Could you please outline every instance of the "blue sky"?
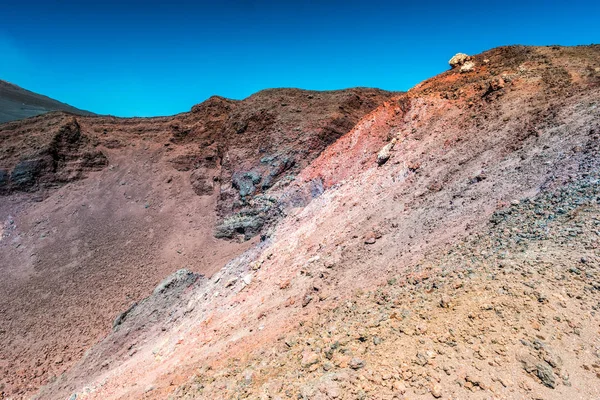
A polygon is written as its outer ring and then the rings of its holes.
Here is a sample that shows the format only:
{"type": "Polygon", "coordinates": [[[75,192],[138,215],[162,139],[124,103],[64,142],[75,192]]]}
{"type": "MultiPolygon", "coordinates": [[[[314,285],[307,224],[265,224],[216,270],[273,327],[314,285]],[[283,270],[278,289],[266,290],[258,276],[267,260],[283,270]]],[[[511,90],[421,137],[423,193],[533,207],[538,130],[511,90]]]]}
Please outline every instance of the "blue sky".
{"type": "Polygon", "coordinates": [[[509,44],[564,45],[600,43],[600,1],[421,1],[416,2],[335,0],[276,1],[268,0],[162,1],[14,1],[0,0],[0,78],[31,90],[97,113],[130,116],[168,115],[185,111],[214,94],[239,99],[265,88],[288,87],[323,90],[362,86],[378,87],[390,90],[406,90],[421,81],[446,69],[448,59],[457,52],[477,53],[496,46],[509,44]]]}

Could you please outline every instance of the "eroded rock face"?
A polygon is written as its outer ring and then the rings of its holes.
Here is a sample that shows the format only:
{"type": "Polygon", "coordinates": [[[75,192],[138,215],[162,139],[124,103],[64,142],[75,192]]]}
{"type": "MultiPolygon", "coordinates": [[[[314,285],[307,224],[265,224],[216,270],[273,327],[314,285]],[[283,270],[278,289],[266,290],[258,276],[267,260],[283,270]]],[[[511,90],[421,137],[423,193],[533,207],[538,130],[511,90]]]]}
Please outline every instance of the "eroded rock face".
{"type": "MultiPolygon", "coordinates": [[[[82,179],[89,171],[100,170],[108,165],[108,161],[104,154],[95,148],[86,135],[82,134],[80,126],[75,117],[69,117],[54,134],[45,135],[46,140],[37,146],[29,149],[29,154],[15,154],[12,160],[5,161],[4,165],[13,165],[9,173],[5,168],[0,175],[0,192],[5,194],[15,191],[33,191],[41,189],[56,187],[74,180],[82,179]],[[21,156],[20,160],[15,157],[21,156]]],[[[28,135],[26,131],[21,135],[28,135]]]]}
{"type": "Polygon", "coordinates": [[[197,195],[202,196],[209,196],[214,194],[215,188],[218,183],[218,176],[214,174],[211,170],[204,168],[200,168],[193,171],[190,176],[190,180],[192,188],[197,195]]]}
{"type": "Polygon", "coordinates": [[[256,190],[256,186],[259,184],[262,179],[261,175],[254,171],[250,171],[246,172],[236,172],[233,174],[232,183],[233,187],[239,191],[240,198],[244,201],[247,196],[254,194],[256,190]]]}
{"type": "MultiPolygon", "coordinates": [[[[345,392],[382,398],[399,395],[468,398],[474,390],[506,397],[517,395],[550,398],[588,389],[597,379],[592,372],[572,376],[573,389],[568,389],[556,361],[535,352],[536,361],[527,373],[513,356],[523,346],[519,339],[551,338],[558,333],[571,341],[556,353],[569,358],[574,344],[587,346],[596,333],[597,321],[589,312],[598,301],[591,288],[597,280],[595,245],[598,190],[590,187],[590,198],[582,198],[578,188],[561,194],[578,212],[552,200],[527,204],[522,198],[549,186],[561,187],[561,179],[577,180],[586,159],[598,160],[597,110],[589,105],[599,96],[596,78],[585,71],[599,62],[598,48],[560,50],[516,47],[493,50],[473,58],[482,67],[465,74],[454,68],[381,106],[305,166],[322,144],[337,135],[326,129],[318,134],[287,110],[302,108],[284,99],[260,104],[245,116],[261,114],[257,109],[265,106],[274,117],[262,132],[256,124],[240,124],[225,133],[210,130],[209,125],[230,126],[200,112],[180,117],[178,132],[187,132],[175,144],[169,119],[156,120],[152,130],[140,121],[120,121],[117,128],[128,133],[117,137],[134,156],[151,153],[141,164],[148,172],[164,168],[174,177],[168,187],[145,177],[167,194],[144,214],[136,209],[136,221],[152,219],[153,228],[172,195],[187,193],[171,210],[199,201],[217,207],[228,234],[244,238],[269,215],[265,210],[273,197],[273,207],[310,205],[278,225],[272,239],[261,242],[206,283],[213,289],[196,292],[195,315],[173,324],[188,308],[185,289],[178,305],[151,322],[174,332],[136,341],[139,326],[128,312],[116,335],[104,342],[98,357],[66,373],[45,398],[67,398],[74,392],[92,388],[91,399],[177,396],[169,378],[162,379],[169,365],[179,365],[176,375],[190,377],[189,389],[181,388],[181,398],[229,398],[266,395],[261,375],[280,381],[268,395],[286,398],[305,393],[338,397],[335,388],[319,388],[324,379],[334,374],[345,392]],[[216,188],[217,205],[194,195],[188,184],[191,173],[202,169],[210,146],[216,144],[219,151],[213,166],[222,178],[216,188]],[[263,186],[274,155],[291,156],[302,167],[290,167],[265,191],[263,186]],[[256,171],[262,178],[243,202],[231,179],[235,172],[256,171]],[[376,168],[377,153],[394,137],[400,138],[394,150],[403,160],[390,159],[383,168],[376,168]],[[502,97],[485,96],[491,80],[500,75],[506,79],[506,92],[502,97]],[[494,209],[502,212],[502,226],[479,232],[494,209]],[[318,354],[318,361],[298,376],[303,352],[318,354]],[[194,154],[180,159],[189,164],[181,170],[161,161],[194,154]],[[155,376],[157,389],[146,395],[140,384],[155,376]],[[562,284],[567,292],[581,294],[581,298],[552,296],[562,284]],[[564,72],[554,77],[557,65],[583,80],[570,82],[564,72]],[[276,339],[292,330],[298,340],[276,339]],[[244,371],[261,366],[255,377],[244,371]],[[485,333],[485,344],[472,342],[485,333]],[[278,199],[280,188],[295,175],[278,199]],[[465,355],[450,349],[473,349],[465,355]],[[543,385],[554,380],[556,389],[543,385]],[[359,373],[374,379],[359,380],[359,373]],[[386,359],[398,360],[391,368],[386,359]],[[473,242],[460,240],[472,234],[473,242]],[[246,257],[256,248],[256,258],[246,257]],[[582,279],[556,278],[574,275],[582,279]]],[[[30,383],[36,376],[20,377],[4,366],[10,385],[30,383]]],[[[35,371],[37,343],[30,340],[25,349],[35,371]]],[[[201,243],[212,251],[234,243],[211,239],[201,243]]],[[[593,352],[565,363],[595,364],[593,352]]],[[[176,247],[168,255],[179,262],[190,249],[176,247]]],[[[188,265],[198,265],[209,253],[196,253],[188,265]]],[[[112,276],[127,273],[127,263],[120,263],[112,276]]],[[[138,247],[156,238],[144,237],[132,240],[138,247]]],[[[184,232],[199,247],[197,230],[184,232]]],[[[178,220],[178,232],[189,224],[188,218],[178,220]]],[[[138,252],[125,261],[148,258],[138,252]]],[[[134,265],[147,276],[149,265],[134,265]]],[[[21,360],[19,354],[11,353],[5,359],[21,360]]],[[[104,321],[109,329],[116,312],[104,321]]],[[[143,207],[133,200],[122,205],[143,207]]],[[[344,126],[322,121],[319,126],[344,126]]],[[[233,105],[230,111],[247,118],[233,105]]],[[[15,348],[0,345],[0,353],[15,348]]],[[[118,194],[129,194],[127,184],[118,194]]],[[[85,328],[86,318],[75,319],[85,328]]],[[[360,103],[355,98],[343,107],[360,103]]],[[[119,307],[126,310],[134,299],[119,307]]],[[[148,294],[156,285],[144,286],[148,294]]],[[[582,395],[594,398],[590,390],[582,395]]]]}
{"type": "Polygon", "coordinates": [[[8,180],[13,190],[20,190],[24,191],[33,187],[37,182],[38,177],[46,170],[48,170],[50,167],[44,158],[38,158],[36,159],[32,159],[20,161],[13,169],[8,180]]]}
{"type": "Polygon", "coordinates": [[[231,238],[240,237],[247,240],[259,233],[264,225],[268,217],[265,213],[257,212],[253,210],[246,210],[238,213],[224,219],[222,223],[216,227],[215,237],[220,238],[231,238]]]}
{"type": "MultiPolygon", "coordinates": [[[[193,190],[200,196],[218,195],[217,211],[220,219],[215,234],[219,238],[249,238],[261,232],[263,226],[277,219],[283,205],[279,199],[298,173],[328,145],[352,129],[360,117],[389,97],[389,93],[369,90],[357,90],[326,92],[319,93],[293,89],[279,89],[260,92],[242,101],[229,103],[219,98],[212,98],[193,109],[191,121],[182,121],[171,125],[171,129],[179,136],[185,131],[185,144],[200,143],[199,148],[189,153],[181,154],[171,160],[178,171],[191,171],[190,179],[193,190]]],[[[178,138],[177,145],[184,143],[178,138]]]]}
{"type": "MultiPolygon", "coordinates": [[[[247,240],[265,232],[282,216],[282,207],[292,204],[280,199],[299,173],[331,143],[348,132],[363,117],[393,95],[373,88],[325,92],[285,89],[263,91],[241,101],[213,97],[184,114],[157,118],[74,117],[64,114],[50,114],[0,126],[0,192],[13,197],[0,199],[0,268],[3,278],[0,290],[8,300],[0,302],[0,323],[12,326],[8,334],[0,334],[0,383],[10,395],[45,384],[50,375],[61,375],[113,324],[116,314],[127,310],[115,324],[121,334],[143,308],[141,302],[164,276],[182,267],[210,275],[250,246],[247,240]],[[33,280],[13,276],[12,271],[21,271],[24,264],[37,271],[33,280]],[[77,320],[76,333],[63,329],[77,320]],[[37,340],[22,339],[25,330],[37,340]],[[52,361],[60,356],[63,360],[59,367],[52,361]],[[9,368],[2,360],[15,360],[9,368]],[[81,305],[76,307],[64,307],[64,303],[81,305]],[[17,375],[16,370],[23,370],[29,373],[17,375]],[[27,207],[28,214],[18,212],[27,207]]],[[[324,189],[317,185],[295,198],[297,205],[306,205],[324,189]]]]}
{"type": "Polygon", "coordinates": [[[0,169],[0,193],[8,190],[8,186],[10,177],[10,173],[6,170],[0,169]]]}

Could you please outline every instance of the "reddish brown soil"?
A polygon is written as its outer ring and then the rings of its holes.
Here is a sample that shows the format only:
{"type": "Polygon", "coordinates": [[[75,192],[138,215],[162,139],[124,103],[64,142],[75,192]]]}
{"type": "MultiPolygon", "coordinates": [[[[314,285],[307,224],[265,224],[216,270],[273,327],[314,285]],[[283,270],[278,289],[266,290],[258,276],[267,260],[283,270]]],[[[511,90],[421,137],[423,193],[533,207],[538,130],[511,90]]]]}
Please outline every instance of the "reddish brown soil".
{"type": "MultiPolygon", "coordinates": [[[[424,398],[597,398],[600,392],[600,345],[597,291],[599,254],[600,46],[582,47],[504,47],[474,57],[475,68],[470,72],[448,71],[386,101],[360,119],[350,131],[330,143],[326,138],[297,170],[295,180],[280,179],[266,193],[277,207],[265,211],[264,240],[249,247],[208,279],[186,280],[159,290],[125,316],[122,323],[69,370],[38,393],[40,399],[84,398],[89,399],[239,398],[362,399],[424,398]],[[379,150],[396,139],[386,162],[377,162],[379,150]]],[[[227,195],[219,197],[219,215],[250,221],[263,193],[255,188],[251,200],[227,195]]],[[[108,171],[103,170],[60,189],[66,193],[108,171]]],[[[233,192],[234,182],[219,178],[221,192],[233,192]]],[[[232,124],[233,132],[244,131],[244,125],[232,124]]],[[[242,163],[252,154],[240,150],[242,163]]],[[[217,98],[217,107],[231,106],[217,98]]],[[[260,113],[262,125],[271,120],[260,113]]],[[[235,177],[232,168],[225,176],[235,177]]]]}
{"type": "MultiPolygon", "coordinates": [[[[262,92],[240,102],[215,97],[194,107],[191,112],[167,118],[141,119],[121,119],[109,117],[75,117],[63,114],[51,114],[0,126],[0,219],[2,230],[0,241],[0,298],[0,391],[11,398],[24,396],[63,373],[93,345],[108,333],[117,314],[148,295],[165,276],[182,268],[210,276],[233,258],[257,242],[256,232],[234,232],[234,241],[214,238],[215,226],[224,218],[253,207],[254,198],[285,187],[279,181],[300,171],[327,146],[352,128],[359,119],[389,97],[389,93],[368,89],[353,89],[345,91],[317,93],[298,90],[274,90],[262,92]],[[266,178],[243,201],[232,183],[233,174],[251,171],[266,178]],[[273,159],[270,163],[260,162],[267,155],[273,159]],[[267,176],[271,180],[269,188],[263,185],[267,176]]],[[[266,212],[261,209],[255,214],[266,221],[278,211],[266,212]]]]}

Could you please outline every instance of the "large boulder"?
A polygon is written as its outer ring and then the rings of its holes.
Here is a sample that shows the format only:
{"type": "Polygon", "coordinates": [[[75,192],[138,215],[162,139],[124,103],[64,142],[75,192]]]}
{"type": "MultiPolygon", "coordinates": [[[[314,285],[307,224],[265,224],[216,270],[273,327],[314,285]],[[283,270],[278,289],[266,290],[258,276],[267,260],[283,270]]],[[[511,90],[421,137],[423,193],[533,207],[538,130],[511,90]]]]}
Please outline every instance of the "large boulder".
{"type": "Polygon", "coordinates": [[[470,72],[474,69],[475,65],[476,64],[472,61],[467,61],[460,67],[460,71],[461,73],[470,72]]]}
{"type": "Polygon", "coordinates": [[[456,68],[461,66],[466,63],[466,62],[471,60],[471,56],[468,55],[463,53],[458,53],[452,57],[449,61],[449,63],[452,68],[456,68]]]}
{"type": "Polygon", "coordinates": [[[232,179],[232,184],[234,188],[238,190],[241,198],[244,199],[248,196],[253,194],[256,190],[256,186],[262,179],[261,175],[254,171],[249,171],[247,172],[234,172],[232,179]]]}
{"type": "Polygon", "coordinates": [[[222,223],[216,227],[214,235],[217,238],[227,238],[232,239],[239,235],[243,237],[244,240],[248,240],[260,232],[266,221],[264,214],[251,210],[250,211],[238,213],[224,219],[222,223]]]}

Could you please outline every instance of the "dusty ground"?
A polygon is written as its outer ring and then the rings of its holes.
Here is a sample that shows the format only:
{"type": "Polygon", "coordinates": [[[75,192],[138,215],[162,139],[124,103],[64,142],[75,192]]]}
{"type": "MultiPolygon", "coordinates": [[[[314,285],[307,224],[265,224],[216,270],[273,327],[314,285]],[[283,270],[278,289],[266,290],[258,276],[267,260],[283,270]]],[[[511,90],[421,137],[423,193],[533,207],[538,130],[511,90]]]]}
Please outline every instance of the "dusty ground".
{"type": "Polygon", "coordinates": [[[259,228],[278,213],[259,202],[278,189],[329,144],[352,128],[359,118],[389,97],[389,93],[368,89],[355,89],[346,91],[317,93],[295,90],[264,91],[240,102],[214,98],[194,107],[191,112],[168,118],[142,119],[120,119],[109,117],[77,117],[61,114],[51,114],[0,126],[0,219],[2,230],[0,241],[0,297],[0,390],[11,396],[22,397],[63,373],[91,347],[107,334],[116,315],[147,296],[163,278],[182,267],[209,276],[259,240],[259,228]],[[234,220],[228,233],[232,240],[217,239],[215,230],[228,217],[234,220]],[[263,178],[259,185],[244,177],[246,173],[263,178]],[[232,180],[239,176],[240,187],[234,187],[232,180]]]}
{"type": "MultiPolygon", "coordinates": [[[[596,398],[599,390],[597,297],[598,239],[598,156],[600,149],[600,47],[501,47],[474,57],[472,70],[453,69],[389,99],[359,120],[349,132],[319,147],[284,186],[276,182],[266,195],[272,198],[279,220],[266,210],[261,240],[209,278],[175,280],[132,309],[115,329],[65,373],[38,392],[39,399],[86,398],[92,399],[237,398],[596,398]]],[[[251,176],[244,175],[235,183],[232,173],[230,181],[214,188],[225,193],[217,207],[220,216],[254,217],[261,189],[250,186],[251,176]],[[229,197],[232,188],[250,190],[252,199],[229,197]]]]}
{"type": "MultiPolygon", "coordinates": [[[[392,271],[377,288],[369,291],[357,290],[342,301],[328,301],[319,290],[313,294],[323,304],[318,316],[302,322],[280,337],[271,347],[258,350],[249,357],[233,358],[218,367],[199,366],[194,378],[176,390],[172,398],[292,398],[326,399],[461,398],[573,398],[590,399],[600,397],[600,343],[598,305],[598,273],[600,265],[600,181],[597,173],[562,187],[497,211],[481,232],[400,271],[392,271]]],[[[308,268],[316,276],[321,273],[334,275],[338,266],[320,272],[315,268],[308,268]]]]}

